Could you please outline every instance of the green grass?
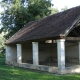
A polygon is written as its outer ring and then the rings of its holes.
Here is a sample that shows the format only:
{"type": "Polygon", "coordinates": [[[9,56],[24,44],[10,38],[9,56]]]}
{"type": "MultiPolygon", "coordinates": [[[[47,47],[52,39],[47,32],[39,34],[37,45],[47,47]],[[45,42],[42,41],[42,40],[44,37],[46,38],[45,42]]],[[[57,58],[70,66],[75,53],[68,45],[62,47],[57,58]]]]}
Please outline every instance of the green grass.
{"type": "Polygon", "coordinates": [[[32,70],[33,71],[26,69],[18,68],[10,66],[5,65],[5,57],[2,55],[0,55],[0,80],[80,80],[80,74],[72,74],[62,75],[58,75],[52,74],[41,72],[34,71],[32,70]]]}

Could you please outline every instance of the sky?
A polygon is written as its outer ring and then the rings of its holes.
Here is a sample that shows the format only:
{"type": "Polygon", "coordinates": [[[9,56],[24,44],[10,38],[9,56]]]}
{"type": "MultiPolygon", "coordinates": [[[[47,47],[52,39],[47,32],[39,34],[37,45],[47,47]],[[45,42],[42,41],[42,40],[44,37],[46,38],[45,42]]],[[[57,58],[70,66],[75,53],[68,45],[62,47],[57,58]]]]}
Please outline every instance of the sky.
{"type": "Polygon", "coordinates": [[[77,6],[79,6],[80,4],[80,0],[52,0],[53,5],[54,4],[53,8],[58,8],[59,12],[60,11],[62,7],[63,9],[66,5],[68,7],[66,8],[71,8],[77,6]]]}

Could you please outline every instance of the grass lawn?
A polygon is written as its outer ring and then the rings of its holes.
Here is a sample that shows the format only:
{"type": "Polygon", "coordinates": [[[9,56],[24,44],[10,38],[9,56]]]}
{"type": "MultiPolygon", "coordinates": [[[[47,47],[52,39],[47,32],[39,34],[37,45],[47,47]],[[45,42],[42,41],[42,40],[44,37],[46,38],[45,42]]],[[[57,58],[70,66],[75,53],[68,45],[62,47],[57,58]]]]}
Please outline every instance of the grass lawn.
{"type": "Polygon", "coordinates": [[[13,67],[5,65],[5,59],[3,55],[0,55],[0,80],[80,80],[80,74],[72,74],[62,75],[58,75],[46,73],[40,72],[42,73],[38,72],[37,72],[25,69],[13,67]]]}

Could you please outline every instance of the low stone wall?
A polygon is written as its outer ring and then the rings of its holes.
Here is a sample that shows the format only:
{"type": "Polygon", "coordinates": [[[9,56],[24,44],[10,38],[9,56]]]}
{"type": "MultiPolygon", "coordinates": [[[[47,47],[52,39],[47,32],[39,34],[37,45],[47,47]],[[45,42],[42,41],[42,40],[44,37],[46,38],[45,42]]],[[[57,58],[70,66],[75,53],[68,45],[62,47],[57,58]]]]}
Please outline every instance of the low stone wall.
{"type": "Polygon", "coordinates": [[[57,67],[54,67],[42,65],[37,65],[37,66],[32,64],[24,63],[19,64],[15,62],[16,63],[12,63],[13,66],[24,68],[33,69],[37,70],[44,71],[52,73],[57,73],[58,69],[57,67]]]}
{"type": "Polygon", "coordinates": [[[66,69],[66,73],[80,73],[80,65],[74,65],[76,66],[68,67],[66,69]]]}
{"type": "Polygon", "coordinates": [[[61,71],[58,70],[58,67],[50,66],[41,65],[37,65],[37,66],[32,64],[24,63],[19,64],[15,62],[16,63],[12,63],[13,66],[24,68],[32,69],[36,70],[43,71],[51,73],[61,74],[74,73],[80,73],[80,65],[78,65],[70,67],[66,67],[65,70],[61,71]]]}

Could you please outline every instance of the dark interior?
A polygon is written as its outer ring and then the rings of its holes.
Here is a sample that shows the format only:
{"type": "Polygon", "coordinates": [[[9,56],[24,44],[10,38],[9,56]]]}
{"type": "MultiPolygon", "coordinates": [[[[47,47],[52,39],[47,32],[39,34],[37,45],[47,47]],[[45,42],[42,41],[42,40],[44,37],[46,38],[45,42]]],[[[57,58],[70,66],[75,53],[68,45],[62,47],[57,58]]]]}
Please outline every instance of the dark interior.
{"type": "Polygon", "coordinates": [[[72,30],[68,35],[67,37],[80,37],[80,25],[78,26],[73,29],[72,30]]]}

